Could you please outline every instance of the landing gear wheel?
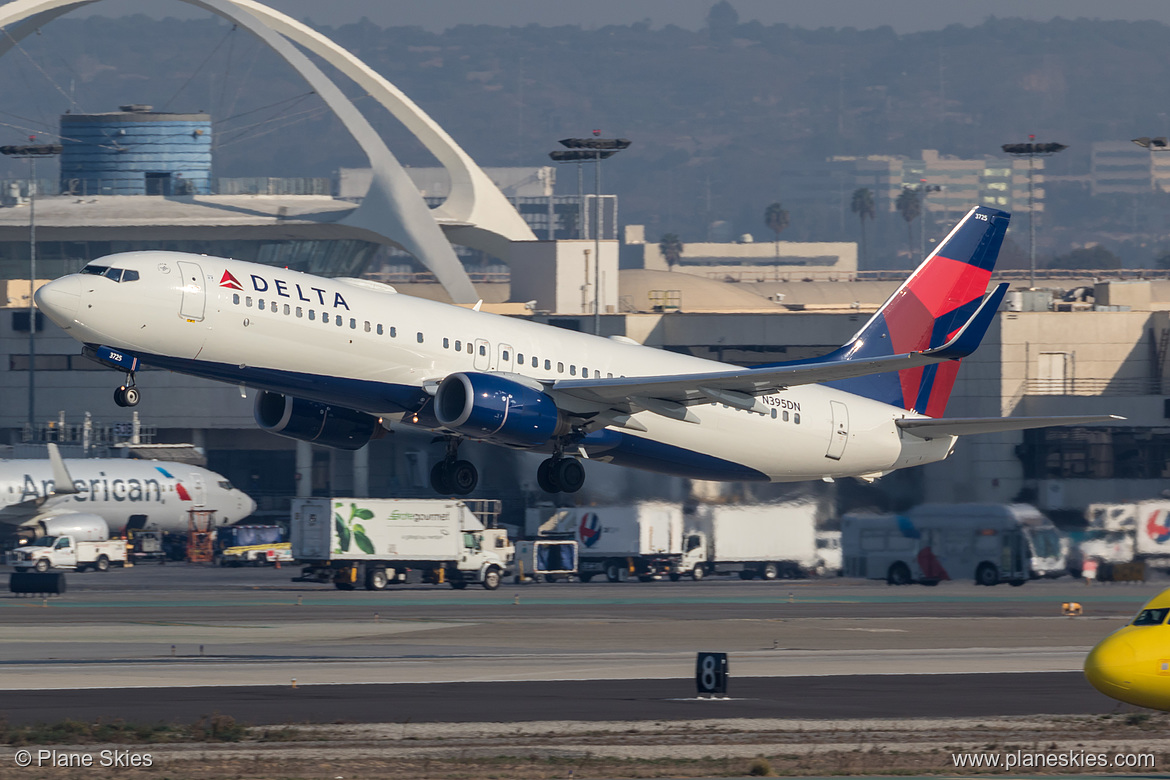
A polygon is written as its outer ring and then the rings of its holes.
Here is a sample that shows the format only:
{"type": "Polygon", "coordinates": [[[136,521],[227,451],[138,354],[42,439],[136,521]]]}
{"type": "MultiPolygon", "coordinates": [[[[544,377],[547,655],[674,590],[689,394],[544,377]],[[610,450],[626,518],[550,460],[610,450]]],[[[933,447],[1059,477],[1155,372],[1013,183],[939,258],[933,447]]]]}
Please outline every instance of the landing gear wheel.
{"type": "Polygon", "coordinates": [[[538,485],[544,492],[551,493],[557,493],[561,491],[559,484],[555,481],[554,474],[554,467],[557,461],[552,457],[541,462],[537,472],[537,479],[538,485]]]}
{"type": "Polygon", "coordinates": [[[430,478],[432,489],[436,492],[442,495],[449,495],[455,492],[450,476],[446,461],[440,461],[432,467],[430,478]]]}
{"type": "Polygon", "coordinates": [[[140,393],[136,387],[123,385],[116,389],[114,393],[114,400],[117,405],[121,407],[132,407],[138,405],[140,398],[140,393]]]}
{"type": "Polygon", "coordinates": [[[585,473],[580,461],[574,458],[564,458],[555,462],[552,468],[554,481],[559,485],[561,491],[568,493],[574,493],[580,490],[585,480],[585,473]]]}
{"type": "Polygon", "coordinates": [[[447,480],[452,492],[458,495],[467,495],[474,490],[478,482],[478,473],[476,468],[471,462],[464,460],[458,460],[446,467],[447,480]]]}

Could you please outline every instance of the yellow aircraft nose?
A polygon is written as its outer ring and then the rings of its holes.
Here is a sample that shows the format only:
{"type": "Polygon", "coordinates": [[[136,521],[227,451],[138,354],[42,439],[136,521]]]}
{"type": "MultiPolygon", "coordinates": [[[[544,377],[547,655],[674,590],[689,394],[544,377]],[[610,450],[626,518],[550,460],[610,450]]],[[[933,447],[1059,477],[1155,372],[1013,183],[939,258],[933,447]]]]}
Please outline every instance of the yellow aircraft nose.
{"type": "Polygon", "coordinates": [[[1136,659],[1134,648],[1124,636],[1112,635],[1103,640],[1090,652],[1085,661],[1084,672],[1090,683],[1099,691],[1108,696],[1128,701],[1126,694],[1132,686],[1133,681],[1132,677],[1136,659]]]}

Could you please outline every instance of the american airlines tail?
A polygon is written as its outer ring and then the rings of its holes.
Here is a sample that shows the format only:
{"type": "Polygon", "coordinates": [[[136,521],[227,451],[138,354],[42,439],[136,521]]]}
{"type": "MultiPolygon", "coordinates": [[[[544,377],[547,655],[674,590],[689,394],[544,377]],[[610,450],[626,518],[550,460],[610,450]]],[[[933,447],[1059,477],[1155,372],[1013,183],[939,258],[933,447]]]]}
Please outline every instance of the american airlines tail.
{"type": "MultiPolygon", "coordinates": [[[[930,350],[946,344],[971,319],[984,298],[1010,218],[1009,213],[982,207],[974,207],[847,344],[816,361],[857,360],[930,350]]],[[[933,417],[943,416],[960,363],[959,359],[936,364],[827,383],[845,391],[933,417]]],[[[989,315],[998,308],[998,301],[989,301],[989,315]]],[[[1002,298],[1005,288],[992,293],[1002,298]]]]}

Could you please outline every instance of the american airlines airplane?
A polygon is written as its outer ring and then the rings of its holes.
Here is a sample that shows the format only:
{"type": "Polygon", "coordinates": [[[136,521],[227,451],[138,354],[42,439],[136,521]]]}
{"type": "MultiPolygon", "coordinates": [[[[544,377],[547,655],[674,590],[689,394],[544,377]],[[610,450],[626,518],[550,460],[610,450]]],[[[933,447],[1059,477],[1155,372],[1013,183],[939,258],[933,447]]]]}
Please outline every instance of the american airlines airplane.
{"type": "Polygon", "coordinates": [[[55,444],[48,444],[50,460],[0,460],[0,530],[28,539],[99,531],[117,535],[129,528],[155,529],[166,532],[187,532],[190,509],[214,510],[216,523],[223,526],[244,519],[256,509],[254,501],[222,476],[204,468],[183,463],[119,458],[63,460],[55,444]]]}
{"type": "Polygon", "coordinates": [[[536,473],[545,492],[576,492],[584,483],[583,458],[705,480],[795,481],[853,476],[871,480],[896,469],[944,460],[960,435],[1108,421],[1116,417],[948,419],[942,416],[961,359],[976,349],[1009,287],[1002,283],[985,295],[1010,216],[1005,212],[981,207],[973,208],[849,342],[824,357],[749,369],[641,346],[624,337],[602,338],[402,295],[387,285],[361,279],[327,278],[230,259],[163,251],[128,252],[108,256],[38,289],[35,302],[52,320],[85,345],[84,353],[127,375],[113,397],[122,406],[140,402],[134,372],[143,364],[258,389],[254,417],[263,430],[351,451],[396,425],[422,427],[446,438],[446,456],[431,469],[432,486],[442,494],[468,494],[478,484],[477,468],[457,455],[460,442],[469,439],[549,454],[536,473]]]}

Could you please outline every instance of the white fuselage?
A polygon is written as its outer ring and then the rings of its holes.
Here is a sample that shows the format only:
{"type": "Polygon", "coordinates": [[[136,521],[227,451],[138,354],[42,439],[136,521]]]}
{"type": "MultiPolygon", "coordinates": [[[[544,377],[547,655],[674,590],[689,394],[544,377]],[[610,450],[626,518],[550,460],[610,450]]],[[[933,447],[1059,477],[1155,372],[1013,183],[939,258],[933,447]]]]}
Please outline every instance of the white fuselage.
{"type": "Polygon", "coordinates": [[[0,460],[0,522],[11,514],[6,530],[10,531],[21,522],[78,513],[96,515],[106,520],[111,534],[120,534],[128,524],[168,532],[188,531],[189,511],[193,509],[213,511],[216,525],[236,523],[255,511],[255,504],[250,497],[232,486],[223,476],[201,467],[173,462],[126,459],[84,459],[64,461],[77,492],[69,494],[56,494],[52,466],[49,460],[0,460]],[[37,509],[17,514],[17,505],[42,499],[46,499],[37,509]]]}
{"type": "MultiPolygon", "coordinates": [[[[391,420],[409,419],[426,397],[420,390],[455,372],[506,372],[545,381],[588,377],[642,377],[726,371],[735,366],[411,297],[375,283],[325,278],[246,262],[168,252],[133,252],[105,257],[100,263],[137,272],[138,279],[122,282],[89,273],[53,281],[37,298],[50,317],[81,342],[126,350],[160,367],[358,409],[391,420]]],[[[621,446],[586,453],[591,457],[695,478],[788,481],[872,474],[945,459],[955,439],[948,435],[929,440],[902,433],[893,421],[916,413],[824,386],[805,384],[762,397],[770,412],[761,414],[712,403],[689,407],[697,424],[642,410],[633,415],[644,431],[623,429],[621,446]]],[[[558,396],[557,401],[567,409],[574,399],[558,396]]]]}

